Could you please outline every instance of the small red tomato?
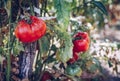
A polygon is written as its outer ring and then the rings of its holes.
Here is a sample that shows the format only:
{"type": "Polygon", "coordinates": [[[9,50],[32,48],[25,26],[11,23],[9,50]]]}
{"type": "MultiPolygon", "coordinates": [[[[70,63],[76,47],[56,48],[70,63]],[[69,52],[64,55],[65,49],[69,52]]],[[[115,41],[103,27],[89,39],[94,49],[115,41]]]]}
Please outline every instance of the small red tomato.
{"type": "Polygon", "coordinates": [[[48,72],[46,70],[43,74],[43,75],[40,81],[47,81],[52,79],[52,75],[48,72]]]}
{"type": "Polygon", "coordinates": [[[79,58],[78,53],[77,52],[73,52],[73,56],[68,62],[68,63],[72,63],[71,64],[78,60],[79,58]]]}
{"type": "Polygon", "coordinates": [[[46,30],[46,25],[44,21],[40,19],[38,19],[38,18],[34,16],[30,16],[30,20],[29,24],[28,21],[23,19],[24,20],[19,21],[16,27],[15,32],[15,36],[22,42],[26,43],[33,42],[37,40],[43,36],[45,34],[46,30]]]}
{"type": "Polygon", "coordinates": [[[79,32],[73,36],[74,38],[73,43],[74,47],[73,45],[73,51],[75,52],[79,52],[77,53],[82,52],[84,52],[88,50],[90,41],[89,37],[87,32],[79,32]]]}

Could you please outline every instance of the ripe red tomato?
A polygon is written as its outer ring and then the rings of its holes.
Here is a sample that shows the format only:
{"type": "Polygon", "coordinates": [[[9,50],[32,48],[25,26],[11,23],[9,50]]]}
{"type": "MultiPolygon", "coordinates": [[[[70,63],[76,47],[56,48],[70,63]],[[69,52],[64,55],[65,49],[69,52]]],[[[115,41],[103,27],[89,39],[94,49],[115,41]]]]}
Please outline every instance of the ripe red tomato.
{"type": "Polygon", "coordinates": [[[78,53],[73,51],[73,57],[67,62],[70,63],[71,63],[71,64],[78,60],[79,58],[78,53]]]}
{"type": "Polygon", "coordinates": [[[47,81],[52,79],[52,77],[50,73],[46,71],[43,73],[43,75],[40,81],[47,81]]]}
{"type": "Polygon", "coordinates": [[[28,23],[26,19],[25,21],[24,19],[18,22],[18,23],[15,30],[15,36],[22,42],[26,43],[33,42],[37,40],[43,36],[45,34],[46,30],[46,25],[44,21],[40,19],[38,19],[38,18],[34,16],[30,16],[30,23],[28,23]]]}
{"type": "Polygon", "coordinates": [[[89,37],[87,32],[79,32],[73,36],[74,38],[73,43],[74,47],[73,45],[73,51],[75,52],[79,52],[77,53],[82,52],[84,52],[88,50],[90,41],[89,37]]]}

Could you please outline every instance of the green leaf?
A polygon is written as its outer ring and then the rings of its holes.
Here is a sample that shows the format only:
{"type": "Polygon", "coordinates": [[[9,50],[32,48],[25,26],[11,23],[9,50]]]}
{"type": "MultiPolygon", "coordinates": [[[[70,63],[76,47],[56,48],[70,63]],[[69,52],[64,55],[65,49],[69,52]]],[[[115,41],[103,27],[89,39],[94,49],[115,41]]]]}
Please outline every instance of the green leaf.
{"type": "Polygon", "coordinates": [[[57,51],[55,46],[51,46],[54,48],[51,50],[56,50],[56,56],[57,60],[64,62],[63,63],[67,62],[71,57],[72,59],[72,53],[73,55],[72,50],[73,46],[71,34],[66,31],[65,29],[59,28],[61,27],[57,24],[50,22],[50,24],[55,24],[51,26],[49,25],[51,31],[53,31],[55,35],[54,35],[57,41],[59,41],[60,47],[57,47],[57,51]]]}
{"type": "MultiPolygon", "coordinates": [[[[60,59],[63,63],[67,62],[71,57],[72,59],[72,48],[74,47],[70,46],[65,46],[65,48],[62,48],[58,51],[60,51],[59,56],[59,61],[60,59]]],[[[65,43],[66,43],[66,42],[65,41],[65,43]]]]}
{"type": "Polygon", "coordinates": [[[44,36],[40,39],[39,43],[40,41],[40,50],[42,54],[46,54],[48,52],[50,45],[50,41],[47,36],[44,36]]]}
{"type": "Polygon", "coordinates": [[[51,56],[47,58],[44,62],[49,64],[50,63],[54,62],[55,61],[57,60],[51,56]]]}
{"type": "Polygon", "coordinates": [[[72,40],[71,36],[66,32],[62,32],[64,33],[60,32],[64,35],[59,38],[63,40],[64,40],[64,47],[60,48],[59,51],[58,55],[57,55],[59,60],[63,62],[63,63],[67,62],[71,57],[72,59],[72,48],[73,50],[72,40]]]}
{"type": "Polygon", "coordinates": [[[92,61],[93,59],[93,63],[94,61],[96,65],[99,66],[100,66],[101,63],[100,62],[97,58],[93,57],[92,61]]]}
{"type": "Polygon", "coordinates": [[[57,48],[57,52],[56,55],[57,59],[63,62],[63,63],[67,62],[71,57],[72,59],[72,48],[73,50],[72,38],[70,34],[65,30],[61,28],[57,25],[53,25],[55,26],[51,28],[53,31],[54,29],[54,31],[57,36],[58,40],[61,40],[59,41],[63,43],[61,44],[60,42],[60,46],[61,47],[57,48]]]}
{"type": "Polygon", "coordinates": [[[71,9],[72,5],[71,3],[72,1],[67,2],[69,1],[67,0],[54,0],[54,3],[57,15],[57,19],[60,26],[61,25],[62,28],[66,30],[68,26],[70,18],[70,11],[72,8],[71,9]]]}
{"type": "Polygon", "coordinates": [[[120,49],[120,43],[118,43],[117,46],[118,49],[120,49]]]}
{"type": "Polygon", "coordinates": [[[14,45],[13,48],[13,53],[14,55],[18,55],[20,51],[24,51],[24,48],[22,44],[20,43],[18,43],[14,45]]]}
{"type": "Polygon", "coordinates": [[[20,44],[17,46],[19,50],[24,51],[24,49],[22,45],[20,44]]]}
{"type": "Polygon", "coordinates": [[[102,2],[98,1],[95,1],[93,0],[92,3],[93,4],[97,7],[106,15],[108,15],[107,9],[105,7],[102,2]]]}
{"type": "Polygon", "coordinates": [[[51,47],[51,50],[56,51],[58,48],[57,49],[56,45],[53,44],[51,47]]]}
{"type": "Polygon", "coordinates": [[[0,64],[2,64],[4,58],[1,54],[0,57],[0,64]]]}
{"type": "Polygon", "coordinates": [[[92,72],[94,72],[99,69],[97,65],[96,64],[92,64],[88,69],[92,72]]]}
{"type": "Polygon", "coordinates": [[[70,3],[74,1],[72,0],[65,0],[66,2],[70,2],[70,3]]]}
{"type": "Polygon", "coordinates": [[[100,70],[102,70],[99,60],[98,60],[94,57],[92,58],[86,62],[86,66],[89,71],[92,72],[96,72],[98,70],[102,71],[100,70]]]}
{"type": "Polygon", "coordinates": [[[1,55],[4,51],[2,47],[0,47],[0,53],[1,55]]]}
{"type": "Polygon", "coordinates": [[[101,63],[100,62],[97,58],[93,57],[92,61],[93,59],[93,63],[94,61],[96,66],[101,72],[102,70],[101,63]]]}

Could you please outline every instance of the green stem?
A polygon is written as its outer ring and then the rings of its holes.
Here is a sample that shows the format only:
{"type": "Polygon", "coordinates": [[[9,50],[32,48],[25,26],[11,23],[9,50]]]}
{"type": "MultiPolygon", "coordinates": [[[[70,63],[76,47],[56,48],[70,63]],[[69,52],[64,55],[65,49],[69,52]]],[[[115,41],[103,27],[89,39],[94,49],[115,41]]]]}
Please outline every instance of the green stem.
{"type": "Polygon", "coordinates": [[[32,2],[29,2],[30,6],[30,10],[32,15],[36,15],[34,13],[34,9],[33,5],[32,0],[29,0],[32,2]]]}
{"type": "Polygon", "coordinates": [[[11,13],[12,15],[11,10],[11,5],[12,1],[10,0],[9,1],[10,5],[9,18],[9,27],[10,25],[9,30],[8,45],[8,49],[7,62],[8,63],[7,68],[7,73],[6,78],[7,76],[7,81],[10,81],[10,75],[11,65],[11,61],[10,57],[11,53],[11,51],[10,47],[11,49],[10,44],[12,32],[10,31],[12,31],[11,28],[11,19],[12,21],[11,17],[11,13]]]}
{"type": "Polygon", "coordinates": [[[47,0],[45,0],[45,1],[44,5],[45,3],[44,8],[44,18],[47,12],[47,0]]]}
{"type": "Polygon", "coordinates": [[[40,10],[40,16],[42,16],[44,5],[44,0],[42,2],[41,12],[40,10]]]}
{"type": "Polygon", "coordinates": [[[42,50],[43,52],[42,47],[41,45],[42,45],[41,39],[39,43],[41,43],[39,44],[40,46],[39,50],[40,54],[39,53],[40,57],[40,61],[42,64],[40,68],[40,72],[41,74],[43,65],[42,58],[42,50]]]}

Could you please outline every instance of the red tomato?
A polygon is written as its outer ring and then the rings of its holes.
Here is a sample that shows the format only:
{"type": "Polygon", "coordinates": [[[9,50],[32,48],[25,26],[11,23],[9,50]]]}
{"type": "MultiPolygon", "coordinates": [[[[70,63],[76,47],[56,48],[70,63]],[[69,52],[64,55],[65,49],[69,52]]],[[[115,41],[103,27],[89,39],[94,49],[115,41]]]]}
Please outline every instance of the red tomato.
{"type": "Polygon", "coordinates": [[[74,44],[73,49],[73,51],[76,52],[80,53],[78,52],[84,52],[88,50],[90,41],[89,37],[87,32],[78,32],[78,33],[74,35],[73,46],[74,44]]]}
{"type": "Polygon", "coordinates": [[[34,16],[30,16],[30,23],[28,23],[26,19],[25,21],[24,19],[18,22],[18,23],[15,30],[15,35],[20,41],[25,43],[32,42],[36,41],[37,40],[43,36],[45,34],[46,30],[46,25],[44,21],[40,19],[38,19],[38,18],[34,16]]]}
{"type": "Polygon", "coordinates": [[[72,63],[71,64],[78,60],[79,58],[78,53],[77,52],[73,52],[73,56],[68,62],[68,63],[72,63]]]}
{"type": "Polygon", "coordinates": [[[51,74],[49,72],[45,71],[43,74],[43,75],[40,81],[45,81],[53,79],[52,78],[51,74]]]}

